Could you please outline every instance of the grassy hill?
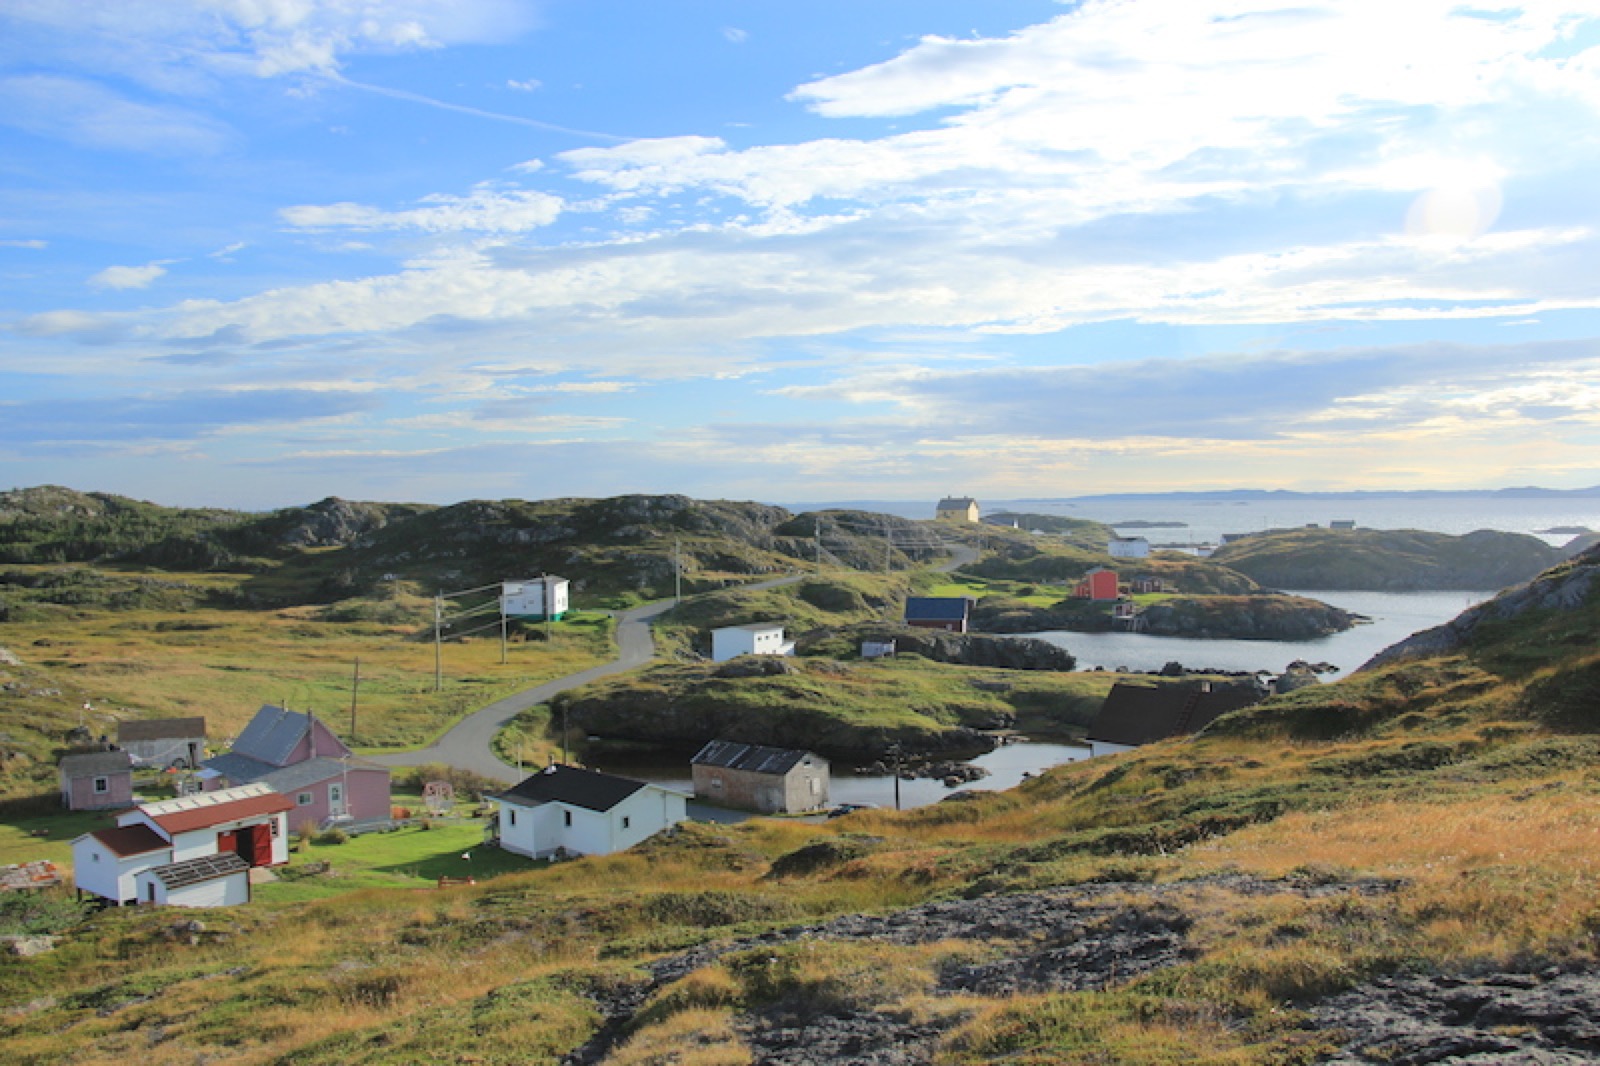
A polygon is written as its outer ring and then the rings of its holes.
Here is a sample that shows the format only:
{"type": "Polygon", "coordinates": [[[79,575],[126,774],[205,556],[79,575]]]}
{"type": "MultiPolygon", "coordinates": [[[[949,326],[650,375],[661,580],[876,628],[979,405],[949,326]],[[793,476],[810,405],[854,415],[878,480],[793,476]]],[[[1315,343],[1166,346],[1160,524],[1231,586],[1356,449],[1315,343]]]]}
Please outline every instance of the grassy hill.
{"type": "Polygon", "coordinates": [[[263,885],[252,907],[195,915],[144,909],[104,913],[66,931],[52,954],[0,961],[0,1038],[15,1063],[195,1062],[728,1064],[825,1062],[1274,1064],[1323,1062],[1592,1061],[1600,1046],[1592,1021],[1600,1007],[1600,829],[1596,681],[1600,671],[1600,558],[1591,552],[1420,653],[1226,717],[1199,737],[1058,768],[1015,790],[904,812],[862,812],[825,824],[762,820],[739,826],[691,825],[624,855],[570,862],[448,891],[359,891],[302,903],[263,885]]]}
{"type": "Polygon", "coordinates": [[[1268,587],[1327,590],[1339,589],[1401,591],[1432,590],[1493,590],[1526,581],[1562,560],[1566,553],[1533,536],[1484,530],[1460,536],[1413,530],[1339,530],[1309,528],[1251,535],[1221,547],[1210,558],[1268,587]]]}

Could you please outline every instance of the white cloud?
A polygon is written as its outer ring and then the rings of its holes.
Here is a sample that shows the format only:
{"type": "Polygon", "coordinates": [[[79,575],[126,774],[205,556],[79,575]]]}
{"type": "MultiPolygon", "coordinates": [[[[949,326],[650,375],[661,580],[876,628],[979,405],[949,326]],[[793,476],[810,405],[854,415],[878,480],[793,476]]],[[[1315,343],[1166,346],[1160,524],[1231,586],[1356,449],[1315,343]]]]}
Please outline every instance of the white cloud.
{"type": "Polygon", "coordinates": [[[485,182],[464,197],[439,194],[423,198],[423,206],[401,211],[386,211],[370,206],[346,202],[327,205],[302,205],[281,209],[280,216],[295,228],[315,231],[341,229],[368,231],[413,229],[436,234],[471,232],[506,234],[524,232],[551,224],[561,213],[563,204],[560,198],[540,192],[504,188],[485,182]]]}
{"type": "Polygon", "coordinates": [[[749,32],[738,27],[724,27],[721,32],[725,40],[734,44],[745,44],[749,39],[749,32]]]}
{"type": "Polygon", "coordinates": [[[48,243],[44,240],[34,239],[5,239],[0,241],[0,247],[10,247],[34,250],[42,250],[48,247],[48,243]]]}
{"type": "Polygon", "coordinates": [[[96,288],[119,290],[128,290],[145,288],[167,273],[165,266],[159,263],[152,263],[142,266],[115,266],[109,267],[92,276],[87,283],[96,288]]]}
{"type": "Polygon", "coordinates": [[[506,84],[508,88],[519,91],[530,92],[535,91],[542,88],[542,82],[537,79],[528,79],[524,80],[508,79],[506,84]]]}

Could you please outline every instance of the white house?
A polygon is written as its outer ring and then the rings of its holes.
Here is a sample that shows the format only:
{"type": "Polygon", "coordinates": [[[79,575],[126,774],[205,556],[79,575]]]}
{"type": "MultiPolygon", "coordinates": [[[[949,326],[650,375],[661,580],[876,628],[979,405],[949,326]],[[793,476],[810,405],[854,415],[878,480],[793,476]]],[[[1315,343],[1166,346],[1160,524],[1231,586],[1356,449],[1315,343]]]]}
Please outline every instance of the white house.
{"type": "Polygon", "coordinates": [[[570,582],[564,578],[547,575],[541,577],[502,583],[501,604],[503,613],[509,617],[560,620],[569,609],[570,597],[570,582]]]}
{"type": "Polygon", "coordinates": [[[1114,558],[1147,558],[1150,553],[1150,546],[1148,540],[1141,536],[1127,537],[1115,536],[1108,543],[1108,553],[1114,558]]]}
{"type": "Polygon", "coordinates": [[[784,641],[784,630],[781,625],[770,623],[758,623],[746,625],[722,627],[712,631],[712,660],[720,662],[745,654],[785,655],[793,653],[793,643],[784,641]]]}
{"type": "Polygon", "coordinates": [[[176,905],[215,906],[217,902],[194,902],[220,896],[239,903],[237,882],[202,892],[195,885],[234,877],[236,863],[207,864],[175,872],[167,868],[231,853],[242,864],[247,878],[249,868],[280,865],[289,861],[286,814],[295,804],[263,783],[143,804],[116,815],[116,827],[85,834],[72,841],[75,886],[79,889],[119,904],[169,900],[176,905]]]}
{"type": "Polygon", "coordinates": [[[578,855],[597,855],[622,851],[685,819],[687,796],[656,785],[571,766],[554,764],[490,799],[498,805],[499,844],[504,850],[534,858],[548,857],[559,850],[578,855]]]}

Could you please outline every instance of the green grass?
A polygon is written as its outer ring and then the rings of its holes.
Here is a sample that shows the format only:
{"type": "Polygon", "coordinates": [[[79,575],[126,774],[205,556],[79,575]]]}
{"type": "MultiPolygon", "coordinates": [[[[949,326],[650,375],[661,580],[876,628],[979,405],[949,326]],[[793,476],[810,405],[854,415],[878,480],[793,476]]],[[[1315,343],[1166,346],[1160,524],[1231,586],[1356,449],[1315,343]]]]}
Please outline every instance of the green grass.
{"type": "Polygon", "coordinates": [[[1044,586],[1012,581],[997,580],[984,582],[968,580],[942,583],[927,589],[923,594],[930,597],[968,597],[976,600],[993,595],[1002,595],[1033,607],[1051,607],[1071,594],[1070,585],[1044,586]]]}
{"type": "Polygon", "coordinates": [[[473,877],[481,881],[512,872],[525,872],[547,864],[483,845],[485,821],[476,819],[464,822],[435,822],[431,829],[413,825],[390,832],[370,833],[352,837],[342,844],[310,844],[293,853],[288,868],[290,879],[310,863],[329,862],[329,873],[257,886],[254,898],[265,903],[285,903],[323,899],[359,889],[431,887],[442,877],[473,877]],[[463,852],[472,857],[462,860],[463,852]]]}

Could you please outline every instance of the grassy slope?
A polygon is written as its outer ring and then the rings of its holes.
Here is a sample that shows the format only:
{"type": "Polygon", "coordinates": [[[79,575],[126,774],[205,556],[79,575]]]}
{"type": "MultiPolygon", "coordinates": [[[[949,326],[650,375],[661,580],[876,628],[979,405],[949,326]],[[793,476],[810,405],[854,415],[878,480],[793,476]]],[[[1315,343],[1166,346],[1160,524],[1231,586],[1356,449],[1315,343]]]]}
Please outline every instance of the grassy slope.
{"type": "Polygon", "coordinates": [[[691,829],[628,854],[572,863],[451,892],[361,892],[305,904],[272,903],[212,916],[197,944],[165,939],[169,912],[104,913],[51,956],[0,966],[0,1003],[35,1005],[0,1022],[13,1061],[111,1063],[135,1054],[150,1064],[193,1061],[408,1062],[450,1055],[485,1063],[554,1062],[599,1022],[583,992],[636,980],[638,961],[712,938],[830,914],[891,909],[921,900],[1108,879],[1176,881],[1224,871],[1297,876],[1305,884],[1360,875],[1401,878],[1397,891],[1370,896],[1234,896],[1195,881],[1183,898],[1195,957],[1103,992],[932,999],[921,993],[944,958],[989,947],[814,942],[776,946],[706,965],[657,993],[617,1062],[747,1062],[729,1013],[783,998],[819,1009],[887,1007],[912,1016],[957,1016],[939,1061],[1249,1063],[1305,1061],[1325,1044],[1297,1027],[1297,1005],[1382,972],[1436,968],[1481,970],[1595,962],[1600,881],[1597,737],[1553,728],[1544,719],[1563,685],[1594,676],[1600,598],[1576,611],[1530,615],[1482,634],[1476,647],[1298,692],[1226,720],[1202,738],[1061,768],[1009,793],[905,813],[869,812],[824,825],[767,822],[691,829]],[[765,876],[775,859],[830,840],[835,858],[779,880],[765,876]]]}
{"type": "Polygon", "coordinates": [[[1528,580],[1561,560],[1563,552],[1530,535],[1485,531],[1459,536],[1413,530],[1335,530],[1312,528],[1249,536],[1219,548],[1211,558],[1269,587],[1307,589],[1497,589],[1528,580]]]}

